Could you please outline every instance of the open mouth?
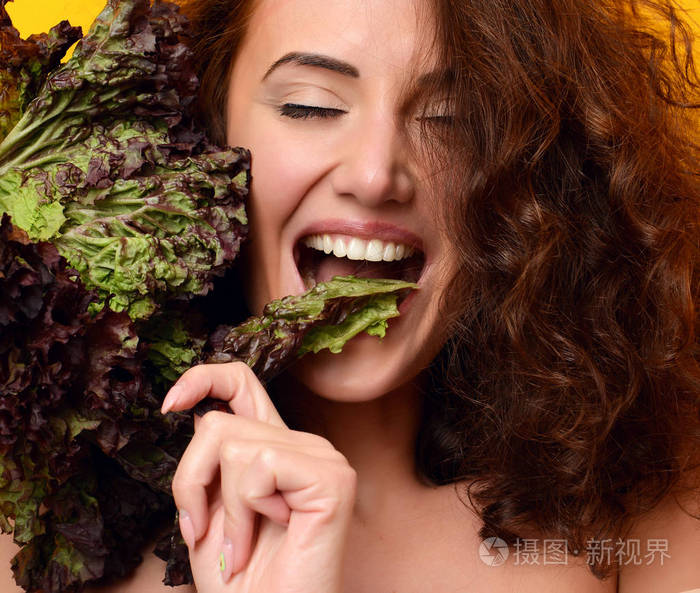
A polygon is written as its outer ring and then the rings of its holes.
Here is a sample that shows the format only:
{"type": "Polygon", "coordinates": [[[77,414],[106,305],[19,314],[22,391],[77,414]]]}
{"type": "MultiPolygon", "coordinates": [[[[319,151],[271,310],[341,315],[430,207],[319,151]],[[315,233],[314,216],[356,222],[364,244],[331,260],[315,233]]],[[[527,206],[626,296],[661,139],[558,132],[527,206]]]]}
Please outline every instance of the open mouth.
{"type": "Polygon", "coordinates": [[[306,289],[311,289],[316,283],[328,281],[335,276],[353,276],[367,278],[381,278],[417,282],[421,275],[425,264],[425,255],[418,247],[374,239],[367,241],[358,238],[336,235],[321,234],[302,237],[294,247],[295,262],[306,289]]]}

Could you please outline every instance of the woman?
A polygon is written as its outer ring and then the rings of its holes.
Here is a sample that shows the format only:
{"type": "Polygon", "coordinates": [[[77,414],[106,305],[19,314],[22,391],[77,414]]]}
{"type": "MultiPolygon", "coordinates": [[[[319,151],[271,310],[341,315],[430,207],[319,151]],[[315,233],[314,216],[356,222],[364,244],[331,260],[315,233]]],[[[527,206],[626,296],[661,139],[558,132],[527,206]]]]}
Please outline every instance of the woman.
{"type": "MultiPolygon", "coordinates": [[[[215,135],[252,150],[251,240],[247,253],[247,303],[257,314],[270,299],[304,291],[304,279],[324,280],[336,274],[404,274],[414,264],[420,289],[381,342],[369,336],[351,341],[340,356],[326,353],[304,359],[267,394],[245,367],[200,367],[187,372],[163,407],[186,409],[208,393],[229,401],[237,415],[211,415],[203,421],[178,470],[173,488],[199,589],[220,590],[213,562],[219,556],[223,581],[236,591],[289,591],[471,590],[568,591],[615,591],[614,561],[600,542],[645,539],[645,526],[625,534],[633,518],[674,486],[697,432],[698,368],[694,353],[692,298],[697,296],[698,199],[697,162],[681,127],[682,110],[672,107],[690,90],[681,75],[647,54],[657,41],[631,28],[622,8],[561,3],[348,2],[304,1],[225,4],[197,1],[191,7],[203,73],[204,109],[215,135]],[[544,545],[545,537],[568,541],[567,563],[523,566],[524,539],[544,545]],[[479,559],[480,536],[497,535],[514,543],[509,561],[501,569],[479,559]],[[423,254],[404,268],[372,263],[358,267],[354,257],[370,259],[393,243],[423,254]],[[474,505],[460,503],[454,484],[471,485],[474,505]],[[257,540],[253,541],[254,512],[264,515],[257,540]],[[220,485],[223,495],[207,502],[205,489],[220,485]],[[654,409],[665,402],[678,407],[671,416],[654,409]],[[336,255],[317,256],[320,245],[336,255]],[[288,429],[274,405],[295,428],[288,429]]],[[[700,586],[700,572],[669,581],[670,561],[683,570],[682,545],[697,550],[699,525],[685,515],[694,540],[669,542],[671,558],[644,567],[615,548],[623,570],[620,591],[677,591],[700,586]]],[[[682,511],[665,502],[668,526],[682,511]]]]}
{"type": "MultiPolygon", "coordinates": [[[[249,208],[251,239],[245,253],[246,301],[255,314],[268,302],[340,273],[417,279],[420,289],[405,301],[383,340],[370,336],[354,338],[341,353],[309,355],[266,390],[243,364],[195,367],[183,375],[163,403],[163,411],[185,410],[207,395],[228,401],[235,414],[209,413],[200,420],[172,485],[198,591],[352,593],[368,591],[675,592],[700,587],[700,573],[694,561],[700,541],[697,500],[698,372],[694,308],[698,295],[698,148],[693,142],[697,126],[682,105],[693,102],[692,63],[683,63],[685,30],[669,7],[646,3],[667,15],[675,30],[675,52],[644,27],[644,18],[622,3],[388,0],[192,1],[187,7],[202,73],[202,109],[215,140],[251,148],[253,181],[249,208]]],[[[149,556],[137,575],[113,590],[157,591],[163,565],[149,556]]]]}

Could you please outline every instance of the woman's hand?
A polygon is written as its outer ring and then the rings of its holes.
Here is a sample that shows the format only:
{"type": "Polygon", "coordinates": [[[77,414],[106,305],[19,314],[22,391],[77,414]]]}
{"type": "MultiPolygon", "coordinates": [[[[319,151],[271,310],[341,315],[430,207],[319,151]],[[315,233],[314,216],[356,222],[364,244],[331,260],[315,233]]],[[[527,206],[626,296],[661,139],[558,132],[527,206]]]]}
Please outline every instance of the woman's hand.
{"type": "Polygon", "coordinates": [[[196,422],[194,437],[183,455],[173,480],[173,494],[180,513],[180,528],[189,548],[192,570],[199,593],[224,591],[239,593],[342,593],[343,551],[355,501],[356,474],[343,455],[321,436],[292,430],[285,425],[265,390],[245,363],[237,363],[200,365],[185,372],[163,402],[163,412],[188,409],[207,396],[227,401],[235,414],[209,412],[196,422]],[[256,536],[256,518],[259,522],[256,536]]]}

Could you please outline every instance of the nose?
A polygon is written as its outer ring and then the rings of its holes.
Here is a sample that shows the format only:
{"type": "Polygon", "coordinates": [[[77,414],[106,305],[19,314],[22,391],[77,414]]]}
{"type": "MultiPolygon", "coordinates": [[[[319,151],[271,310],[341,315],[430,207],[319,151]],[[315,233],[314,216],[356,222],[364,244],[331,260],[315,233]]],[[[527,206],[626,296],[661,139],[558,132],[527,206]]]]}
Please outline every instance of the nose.
{"type": "Polygon", "coordinates": [[[415,179],[409,156],[408,141],[395,121],[385,116],[376,116],[370,121],[358,121],[355,126],[351,126],[347,134],[342,140],[341,156],[331,175],[331,183],[334,190],[338,195],[352,196],[367,207],[377,207],[388,200],[403,203],[411,200],[415,192],[415,179]]]}

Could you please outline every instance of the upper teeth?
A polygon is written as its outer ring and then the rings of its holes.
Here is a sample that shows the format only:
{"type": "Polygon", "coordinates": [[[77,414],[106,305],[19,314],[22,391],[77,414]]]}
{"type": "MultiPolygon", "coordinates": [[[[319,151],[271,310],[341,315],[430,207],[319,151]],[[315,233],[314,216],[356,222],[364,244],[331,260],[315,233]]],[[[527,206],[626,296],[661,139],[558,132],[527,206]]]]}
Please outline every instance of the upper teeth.
{"type": "Polygon", "coordinates": [[[337,257],[346,257],[352,260],[385,261],[394,261],[409,257],[414,254],[414,249],[406,244],[387,242],[378,239],[364,240],[356,237],[340,236],[332,236],[328,234],[321,234],[317,235],[309,235],[303,239],[303,244],[316,250],[323,251],[327,254],[333,253],[337,257]]]}

